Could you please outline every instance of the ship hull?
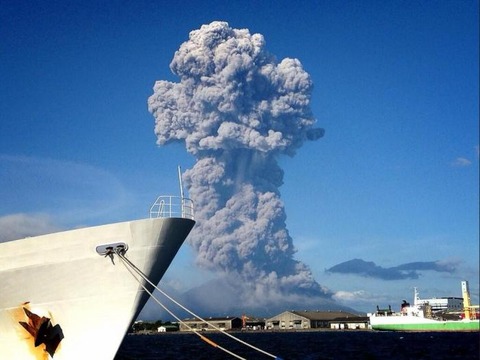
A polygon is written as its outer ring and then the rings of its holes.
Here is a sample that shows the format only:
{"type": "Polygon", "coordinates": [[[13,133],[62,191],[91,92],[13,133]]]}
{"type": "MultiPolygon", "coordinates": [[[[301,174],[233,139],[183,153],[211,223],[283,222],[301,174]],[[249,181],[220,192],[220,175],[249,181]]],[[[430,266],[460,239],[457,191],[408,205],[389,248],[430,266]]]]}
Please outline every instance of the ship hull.
{"type": "Polygon", "coordinates": [[[373,330],[396,331],[437,331],[446,332],[450,331],[455,332],[459,332],[463,331],[468,332],[478,332],[480,329],[478,320],[457,320],[459,321],[445,320],[445,321],[429,319],[404,316],[389,316],[385,317],[378,317],[370,318],[370,325],[373,330]]]}
{"type": "Polygon", "coordinates": [[[159,282],[195,223],[193,220],[181,218],[159,218],[119,223],[75,230],[12,241],[0,244],[0,358],[25,360],[40,359],[113,359],[129,327],[148,300],[148,295],[117,256],[102,256],[96,251],[100,245],[123,243],[128,247],[125,256],[155,283],[159,282]]]}

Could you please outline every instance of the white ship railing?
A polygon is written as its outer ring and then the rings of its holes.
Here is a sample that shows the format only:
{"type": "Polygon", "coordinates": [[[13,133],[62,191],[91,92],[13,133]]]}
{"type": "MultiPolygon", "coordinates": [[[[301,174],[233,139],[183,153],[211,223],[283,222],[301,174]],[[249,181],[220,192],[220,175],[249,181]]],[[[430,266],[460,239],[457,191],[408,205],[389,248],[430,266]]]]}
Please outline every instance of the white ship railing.
{"type": "Polygon", "coordinates": [[[170,218],[174,217],[179,218],[185,218],[189,219],[194,220],[194,214],[193,201],[188,198],[184,198],[177,196],[159,196],[151,207],[150,210],[150,218],[170,218]]]}

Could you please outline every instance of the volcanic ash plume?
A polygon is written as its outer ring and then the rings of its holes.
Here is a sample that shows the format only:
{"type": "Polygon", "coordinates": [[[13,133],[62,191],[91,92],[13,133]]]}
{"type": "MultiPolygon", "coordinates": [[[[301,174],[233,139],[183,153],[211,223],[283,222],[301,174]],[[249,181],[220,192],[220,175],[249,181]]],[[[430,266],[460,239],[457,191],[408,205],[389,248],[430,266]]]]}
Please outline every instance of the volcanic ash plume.
{"type": "Polygon", "coordinates": [[[285,224],[286,216],[279,189],[283,182],[283,172],[276,159],[283,154],[293,156],[306,140],[316,140],[323,136],[324,130],[313,127],[315,122],[309,105],[312,88],[311,79],[298,60],[287,58],[279,62],[265,50],[265,42],[262,35],[249,33],[247,29],[232,29],[226,22],[214,22],[190,33],[189,40],[182,44],[170,64],[171,71],[180,78],[180,82],[157,81],[148,102],[149,110],[155,117],[155,132],[160,146],[177,141],[185,142],[187,151],[196,157],[196,165],[183,175],[191,198],[195,201],[197,224],[190,240],[197,253],[197,261],[200,266],[225,273],[236,286],[242,286],[252,301],[270,301],[279,296],[295,298],[329,296],[328,292],[315,281],[308,266],[294,259],[295,248],[285,224]]]}

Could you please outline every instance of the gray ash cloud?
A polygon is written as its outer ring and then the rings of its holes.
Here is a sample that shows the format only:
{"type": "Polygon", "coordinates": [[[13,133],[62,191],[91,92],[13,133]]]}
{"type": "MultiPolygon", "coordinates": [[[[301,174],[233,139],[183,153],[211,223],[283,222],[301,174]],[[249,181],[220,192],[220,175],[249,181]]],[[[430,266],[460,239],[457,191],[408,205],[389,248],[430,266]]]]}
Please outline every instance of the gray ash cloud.
{"type": "Polygon", "coordinates": [[[281,297],[303,298],[330,297],[330,293],[316,282],[309,267],[294,258],[295,248],[286,226],[286,212],[278,189],[283,183],[283,171],[277,162],[281,155],[293,156],[305,141],[313,141],[322,137],[325,130],[316,127],[310,104],[313,86],[310,76],[303,68],[299,60],[288,58],[278,61],[266,50],[263,35],[251,33],[246,29],[234,29],[224,22],[213,22],[189,33],[189,40],[183,43],[175,54],[170,66],[173,73],[179,78],[179,82],[157,81],[154,86],[154,92],[148,100],[148,107],[155,119],[155,132],[159,146],[179,141],[184,143],[187,151],[196,158],[195,165],[183,174],[191,198],[195,201],[197,224],[189,240],[196,251],[198,266],[220,272],[244,290],[238,293],[248,293],[248,301],[258,303],[281,297]]]}
{"type": "Polygon", "coordinates": [[[360,276],[380,279],[385,280],[393,280],[416,279],[420,277],[422,271],[430,271],[454,273],[458,264],[455,262],[437,261],[419,262],[414,262],[403,264],[393,267],[386,268],[378,265],[373,262],[360,259],[354,259],[338,264],[326,270],[329,273],[352,274],[360,275],[360,276]]]}

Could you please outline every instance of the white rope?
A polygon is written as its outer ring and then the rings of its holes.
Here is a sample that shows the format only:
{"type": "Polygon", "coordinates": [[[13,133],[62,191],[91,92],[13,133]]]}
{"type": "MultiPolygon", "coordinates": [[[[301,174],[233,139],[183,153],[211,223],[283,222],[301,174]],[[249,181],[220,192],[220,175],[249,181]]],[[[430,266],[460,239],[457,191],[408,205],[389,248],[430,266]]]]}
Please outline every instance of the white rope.
{"type": "MultiPolygon", "coordinates": [[[[149,291],[146,287],[127,265],[125,261],[127,259],[121,255],[117,253],[121,259],[123,264],[130,273],[146,292],[151,296],[153,300],[178,321],[184,325],[196,335],[200,337],[204,341],[213,346],[229,354],[238,359],[243,360],[248,360],[219,345],[202,335],[197,332],[187,324],[180,319],[155,297],[152,292],[149,291]]],[[[139,275],[143,278],[143,274],[139,275]]],[[[132,263],[130,262],[127,260],[128,263],[132,263]]]]}
{"type": "MultiPolygon", "coordinates": [[[[149,280],[147,276],[127,258],[121,252],[117,252],[117,254],[124,263],[126,263],[134,269],[137,274],[157,290],[168,299],[181,308],[208,325],[216,330],[238,342],[239,342],[259,352],[271,357],[275,359],[280,359],[280,358],[244,341],[228,333],[214,325],[210,323],[181,304],[167,294],[163,291],[157,286],[149,280]]],[[[190,329],[193,329],[187,325],[179,319],[154,297],[152,293],[146,289],[144,285],[134,276],[135,278],[142,286],[156,301],[160,305],[171,315],[190,329]]],[[[225,352],[229,350],[224,349],[225,352]]],[[[202,337],[199,333],[198,335],[202,337]]]]}

